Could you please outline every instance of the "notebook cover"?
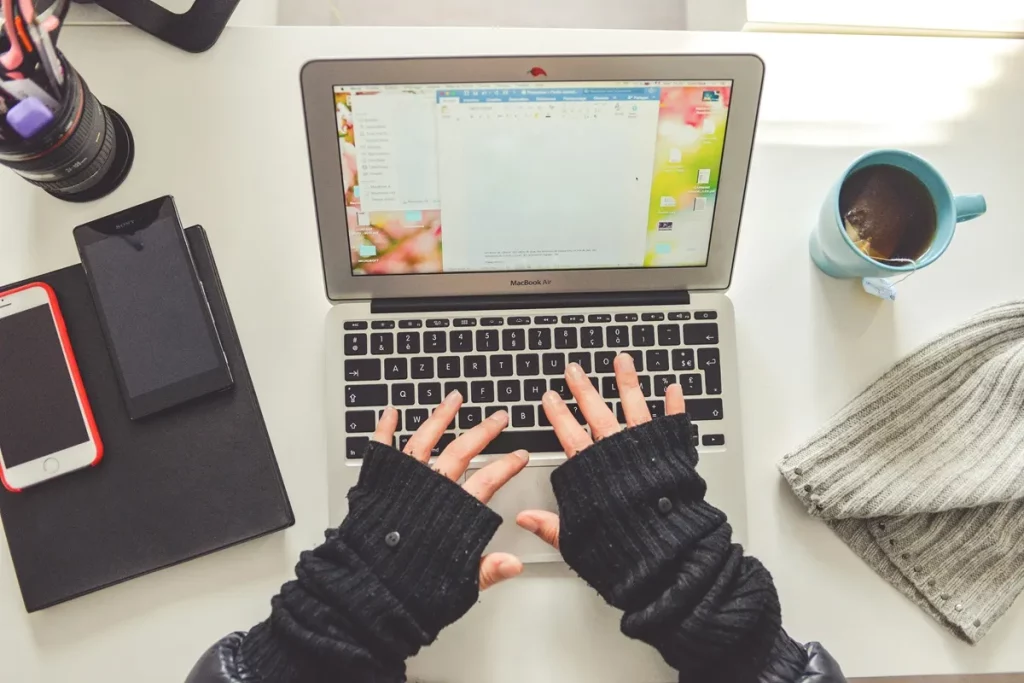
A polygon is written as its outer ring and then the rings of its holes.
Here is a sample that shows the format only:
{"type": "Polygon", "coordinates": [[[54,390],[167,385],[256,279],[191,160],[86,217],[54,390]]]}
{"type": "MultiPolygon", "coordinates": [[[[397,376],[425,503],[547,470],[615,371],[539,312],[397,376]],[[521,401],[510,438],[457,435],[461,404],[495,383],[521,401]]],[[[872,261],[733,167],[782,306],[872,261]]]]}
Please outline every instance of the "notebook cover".
{"type": "Polygon", "coordinates": [[[128,419],[84,272],[79,264],[25,281],[45,281],[55,290],[106,451],[98,466],[74,472],[15,494],[0,488],[0,513],[26,609],[31,612],[293,525],[294,518],[204,229],[196,225],[185,232],[234,376],[234,387],[135,422],[128,419]]]}

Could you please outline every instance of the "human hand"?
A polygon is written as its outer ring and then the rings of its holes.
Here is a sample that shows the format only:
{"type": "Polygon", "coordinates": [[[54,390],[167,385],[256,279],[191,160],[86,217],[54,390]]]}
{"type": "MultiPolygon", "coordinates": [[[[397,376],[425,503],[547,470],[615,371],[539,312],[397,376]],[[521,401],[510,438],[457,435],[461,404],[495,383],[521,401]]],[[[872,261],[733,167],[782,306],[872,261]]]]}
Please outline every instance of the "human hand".
{"type": "MultiPolygon", "coordinates": [[[[589,434],[577,421],[557,392],[549,391],[543,396],[542,403],[546,414],[567,456],[572,459],[595,442],[621,431],[622,427],[579,364],[573,363],[567,367],[565,376],[569,387],[590,429],[589,434]]],[[[621,352],[614,360],[615,375],[627,428],[650,422],[652,418],[635,369],[632,355],[621,352]]],[[[533,533],[557,549],[559,545],[560,520],[557,514],[541,510],[528,510],[520,513],[516,521],[519,526],[533,533]]],[[[673,384],[666,389],[666,415],[674,415],[686,412],[681,385],[673,384]]]]}
{"type": "MultiPolygon", "coordinates": [[[[509,417],[507,411],[500,411],[491,415],[448,445],[442,452],[432,467],[435,472],[457,482],[467,470],[469,462],[509,424],[509,417]]],[[[424,464],[428,463],[432,450],[457,414],[464,400],[458,391],[453,391],[435,409],[408,441],[403,452],[424,464]]],[[[530,456],[524,449],[506,455],[476,472],[463,484],[463,489],[485,505],[501,487],[526,466],[530,456]]],[[[483,557],[480,564],[479,586],[482,591],[504,580],[513,578],[522,572],[523,564],[516,556],[506,553],[491,553],[483,557]]],[[[376,441],[388,445],[392,444],[397,426],[398,412],[389,406],[384,412],[372,437],[376,441]]]]}

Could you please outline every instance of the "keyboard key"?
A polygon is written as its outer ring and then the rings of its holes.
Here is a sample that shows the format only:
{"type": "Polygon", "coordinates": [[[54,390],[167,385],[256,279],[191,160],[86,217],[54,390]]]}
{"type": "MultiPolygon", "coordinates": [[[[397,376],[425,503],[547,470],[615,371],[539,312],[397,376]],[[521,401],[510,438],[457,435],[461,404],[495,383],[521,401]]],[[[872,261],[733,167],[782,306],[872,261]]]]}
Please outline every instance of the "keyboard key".
{"type": "Polygon", "coordinates": [[[595,360],[595,371],[598,373],[614,373],[614,360],[617,354],[614,352],[596,352],[594,356],[595,360]]]}
{"type": "Polygon", "coordinates": [[[480,322],[482,326],[489,327],[501,326],[505,323],[502,317],[485,317],[481,318],[480,322]]]}
{"type": "Polygon", "coordinates": [[[543,373],[546,375],[562,375],[565,371],[565,355],[562,353],[548,353],[542,355],[542,361],[543,373]]]}
{"type": "Polygon", "coordinates": [[[520,380],[504,380],[498,382],[497,400],[504,402],[516,402],[521,400],[521,391],[520,380]]]}
{"type": "Polygon", "coordinates": [[[347,407],[366,406],[385,406],[388,404],[387,395],[387,389],[386,385],[346,385],[345,390],[345,404],[347,407]]]}
{"type": "Polygon", "coordinates": [[[417,329],[423,326],[423,320],[400,320],[397,326],[401,329],[417,329]]]}
{"type": "Polygon", "coordinates": [[[690,320],[692,315],[688,312],[681,312],[677,311],[675,312],[670,312],[668,318],[670,320],[690,320]]]}
{"type": "Polygon", "coordinates": [[[535,376],[540,374],[540,357],[536,354],[519,354],[515,356],[516,362],[516,374],[522,376],[535,376]]]}
{"type": "MultiPolygon", "coordinates": [[[[403,418],[401,410],[396,410],[397,418],[395,432],[402,431],[402,418],[403,418]]],[[[383,409],[378,411],[377,417],[378,422],[383,415],[384,411],[383,409]]]]}
{"type": "Polygon", "coordinates": [[[470,383],[470,401],[474,403],[489,403],[494,402],[495,390],[493,381],[486,380],[474,381],[470,383]]]}
{"type": "Polygon", "coordinates": [[[723,403],[721,399],[690,399],[686,401],[686,411],[690,418],[695,421],[714,420],[720,420],[724,418],[723,403]]]}
{"type": "Polygon", "coordinates": [[[375,355],[392,355],[394,352],[394,337],[392,333],[371,333],[370,343],[371,353],[375,355]]]}
{"type": "Polygon", "coordinates": [[[647,405],[648,409],[651,414],[652,419],[656,419],[665,415],[665,401],[655,400],[653,401],[647,401],[647,405]]]}
{"type": "Polygon", "coordinates": [[[725,438],[723,434],[705,434],[702,438],[702,444],[705,446],[723,446],[725,443],[725,438]]]}
{"type": "Polygon", "coordinates": [[[376,422],[375,412],[371,410],[361,410],[359,411],[347,411],[345,414],[345,425],[347,433],[371,433],[375,430],[376,422]]]}
{"type": "Polygon", "coordinates": [[[367,334],[344,334],[344,346],[346,355],[365,355],[367,352],[367,334]]]}
{"type": "Polygon", "coordinates": [[[424,351],[427,353],[442,353],[447,351],[446,335],[444,331],[429,331],[424,333],[423,340],[424,351]]]}
{"type": "Polygon", "coordinates": [[[346,381],[369,381],[380,380],[381,376],[381,363],[379,359],[368,359],[357,359],[345,360],[344,364],[345,374],[346,381]]]}
{"type": "Polygon", "coordinates": [[[464,375],[467,377],[483,377],[487,376],[487,366],[486,357],[481,355],[474,355],[464,357],[464,375]]]}
{"type": "Polygon", "coordinates": [[[629,354],[633,357],[635,370],[638,372],[642,372],[644,369],[644,360],[643,351],[637,350],[629,350],[625,352],[629,354]]]}
{"type": "Polygon", "coordinates": [[[561,318],[561,324],[577,324],[585,322],[585,317],[582,315],[563,315],[561,318]]]}
{"type": "Polygon", "coordinates": [[[385,379],[390,380],[400,380],[407,379],[408,375],[408,366],[406,358],[389,358],[384,361],[385,373],[385,379]]]}
{"type": "Polygon", "coordinates": [[[551,424],[543,407],[543,405],[537,407],[538,417],[538,426],[545,427],[550,427],[551,424]]]}
{"type": "Polygon", "coordinates": [[[452,352],[469,352],[473,351],[473,336],[471,331],[467,330],[455,330],[450,333],[450,348],[452,352]]]}
{"type": "Polygon", "coordinates": [[[490,405],[484,407],[484,418],[488,417],[496,413],[506,410],[506,407],[501,405],[490,405]]]}
{"type": "Polygon", "coordinates": [[[453,381],[451,382],[445,382],[443,392],[446,398],[452,391],[458,391],[464,401],[468,400],[469,394],[468,383],[464,381],[453,381]]]}
{"type": "Polygon", "coordinates": [[[411,434],[404,434],[399,436],[398,442],[398,446],[397,446],[399,450],[404,450],[412,436],[411,434]]]}
{"type": "Polygon", "coordinates": [[[572,402],[566,404],[572,414],[580,425],[586,425],[586,419],[583,414],[582,411],[577,403],[572,402]]]}
{"type": "Polygon", "coordinates": [[[490,375],[495,377],[512,376],[514,372],[513,358],[511,354],[504,354],[502,355],[494,355],[490,357],[490,375]]]}
{"type": "Polygon", "coordinates": [[[398,334],[398,352],[402,354],[420,353],[420,336],[419,332],[402,332],[398,334]]]}
{"type": "Polygon", "coordinates": [[[718,348],[703,348],[698,350],[697,355],[698,363],[697,367],[702,370],[718,370],[720,357],[718,348]]]}
{"type": "Polygon", "coordinates": [[[665,397],[667,389],[671,384],[676,383],[676,379],[675,375],[658,375],[654,377],[654,395],[658,397],[665,397]]]}
{"type": "Polygon", "coordinates": [[[472,318],[456,318],[454,321],[454,327],[475,327],[477,323],[476,319],[472,318]]]}
{"type": "Polygon", "coordinates": [[[524,381],[524,400],[531,401],[540,401],[547,389],[547,385],[545,379],[532,379],[524,381]]]}
{"type": "Polygon", "coordinates": [[[652,388],[651,377],[647,375],[642,375],[638,378],[642,393],[646,397],[651,397],[652,393],[652,388]]]}
{"type": "Polygon", "coordinates": [[[513,328],[511,329],[506,329],[502,331],[502,350],[509,351],[524,350],[526,347],[526,331],[519,328],[513,328]]]}
{"type": "Polygon", "coordinates": [[[558,320],[557,316],[534,316],[534,324],[544,325],[548,325],[557,324],[558,320]]]}
{"type": "Polygon", "coordinates": [[[601,393],[602,397],[606,399],[614,399],[619,398],[619,392],[616,379],[613,375],[612,377],[605,377],[601,379],[601,386],[602,384],[601,393]]]}
{"type": "Polygon", "coordinates": [[[396,325],[395,321],[391,320],[376,320],[371,323],[372,329],[394,329],[396,325]]]}
{"type": "Polygon", "coordinates": [[[346,330],[363,330],[367,329],[367,321],[345,321],[343,327],[346,330]]]}
{"type": "Polygon", "coordinates": [[[511,423],[513,427],[533,427],[535,424],[535,410],[533,405],[515,405],[511,411],[511,423]]]}
{"type": "Polygon", "coordinates": [[[697,353],[698,361],[698,367],[704,370],[705,386],[705,390],[708,395],[720,395],[722,392],[722,381],[719,352],[718,348],[700,348],[697,353]]]}
{"type": "Polygon", "coordinates": [[[445,449],[457,438],[453,433],[445,433],[440,438],[435,446],[431,449],[431,457],[436,457],[442,454],[445,449]]]}
{"type": "Polygon", "coordinates": [[[499,338],[498,331],[490,329],[476,331],[476,345],[478,351],[498,351],[499,338]]]}
{"type": "Polygon", "coordinates": [[[346,459],[359,459],[363,458],[364,453],[368,446],[370,441],[369,437],[348,437],[346,440],[346,459]]]}
{"type": "Polygon", "coordinates": [[[651,312],[647,313],[644,313],[640,316],[642,321],[661,321],[665,319],[664,313],[656,312],[651,312]]]}
{"type": "Polygon", "coordinates": [[[529,347],[532,350],[541,350],[550,349],[552,345],[551,337],[552,331],[550,328],[533,328],[528,331],[529,347]]]}
{"type": "Polygon", "coordinates": [[[391,390],[392,400],[392,404],[397,406],[402,405],[411,405],[415,404],[415,395],[414,384],[410,383],[401,383],[392,385],[391,390]]]}
{"type": "Polygon", "coordinates": [[[610,314],[592,314],[588,316],[587,321],[593,323],[606,323],[611,322],[612,318],[610,314]]]}
{"type": "Polygon", "coordinates": [[[426,328],[446,328],[450,326],[450,320],[446,319],[428,319],[426,322],[426,328]]]}
{"type": "Polygon", "coordinates": [[[411,377],[414,379],[430,379],[434,377],[434,362],[433,358],[427,357],[418,357],[411,360],[411,377]]]}
{"type": "Polygon", "coordinates": [[[482,418],[481,408],[477,407],[461,407],[458,412],[458,420],[459,428],[463,430],[470,429],[481,423],[482,418]]]}
{"type": "Polygon", "coordinates": [[[680,376],[680,383],[682,387],[684,396],[701,395],[703,392],[702,379],[700,373],[693,373],[689,374],[684,374],[680,376]]]}
{"type": "Polygon", "coordinates": [[[440,378],[454,378],[461,376],[460,367],[460,359],[455,356],[443,356],[437,359],[437,376],[440,378]]]}
{"type": "Polygon", "coordinates": [[[567,400],[573,397],[565,379],[563,378],[552,378],[550,381],[550,390],[557,392],[563,400],[567,400]]]}
{"type": "Polygon", "coordinates": [[[687,324],[683,326],[684,341],[686,345],[715,345],[719,343],[718,331],[718,327],[716,323],[697,323],[693,324],[687,324]]]}
{"type": "Polygon", "coordinates": [[[516,316],[512,317],[508,317],[507,324],[511,326],[523,326],[531,324],[531,318],[528,316],[516,316]]]}
{"type": "Polygon", "coordinates": [[[417,388],[418,390],[418,402],[420,405],[433,406],[439,404],[443,398],[441,391],[441,384],[437,382],[420,383],[417,388]]]}
{"type": "Polygon", "coordinates": [[[414,432],[429,418],[429,411],[426,409],[407,409],[405,412],[405,418],[406,428],[410,431],[414,432]]]}
{"type": "Polygon", "coordinates": [[[621,348],[629,345],[628,326],[612,326],[607,328],[606,332],[607,336],[607,345],[612,348],[621,348]]]}
{"type": "Polygon", "coordinates": [[[581,344],[582,348],[599,348],[603,347],[603,330],[599,327],[584,327],[581,331],[581,344]]]}
{"type": "Polygon", "coordinates": [[[668,351],[663,349],[652,350],[646,351],[647,372],[663,372],[669,370],[669,362],[668,351]]]}
{"type": "Polygon", "coordinates": [[[694,351],[691,349],[674,349],[671,351],[672,365],[672,369],[676,371],[692,370],[695,369],[694,351]]]}
{"type": "Polygon", "coordinates": [[[564,349],[577,348],[577,332],[576,328],[570,328],[560,327],[555,329],[554,340],[556,349],[564,349]]]}
{"type": "Polygon", "coordinates": [[[576,352],[568,354],[568,363],[576,363],[581,366],[584,372],[589,375],[593,372],[590,352],[576,352]]]}
{"type": "Polygon", "coordinates": [[[645,347],[653,346],[655,343],[654,326],[650,325],[636,325],[632,327],[632,346],[645,347]]]}
{"type": "Polygon", "coordinates": [[[621,313],[615,315],[614,318],[615,322],[634,322],[638,320],[637,314],[633,313],[621,313]]]}
{"type": "Polygon", "coordinates": [[[715,320],[718,316],[716,311],[698,311],[694,313],[694,320],[715,320]]]}
{"type": "Polygon", "coordinates": [[[484,447],[482,454],[504,454],[520,449],[524,449],[534,454],[547,453],[563,453],[563,449],[555,433],[551,430],[523,430],[521,431],[507,431],[500,433],[497,437],[484,447]]]}
{"type": "Polygon", "coordinates": [[[664,324],[657,327],[658,346],[678,346],[680,343],[680,332],[678,324],[664,324]]]}
{"type": "Polygon", "coordinates": [[[626,420],[623,408],[621,403],[615,403],[615,412],[617,421],[621,424],[625,424],[626,420]]]}

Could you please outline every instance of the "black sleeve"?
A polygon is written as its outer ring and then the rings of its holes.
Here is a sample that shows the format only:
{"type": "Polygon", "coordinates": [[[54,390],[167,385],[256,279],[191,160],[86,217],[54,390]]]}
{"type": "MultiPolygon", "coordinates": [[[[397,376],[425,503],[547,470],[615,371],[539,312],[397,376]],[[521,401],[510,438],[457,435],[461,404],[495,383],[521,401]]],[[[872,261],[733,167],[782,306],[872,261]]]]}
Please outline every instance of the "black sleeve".
{"type": "Polygon", "coordinates": [[[680,675],[680,681],[710,683],[794,683],[804,674],[807,653],[782,630],[780,604],[770,574],[756,558],[745,556],[741,547],[732,543],[732,531],[723,513],[705,501],[706,485],[694,468],[697,462],[689,418],[684,415],[661,418],[600,441],[559,467],[551,477],[561,516],[560,547],[566,562],[612,605],[624,611],[621,628],[625,634],[651,644],[680,675]]]}
{"type": "Polygon", "coordinates": [[[477,601],[479,566],[482,552],[501,522],[502,518],[465,492],[460,486],[408,456],[389,447],[373,443],[367,452],[357,485],[349,492],[350,513],[339,528],[328,531],[325,543],[301,555],[294,580],[284,585],[272,602],[271,617],[250,630],[238,649],[237,665],[244,679],[267,683],[388,683],[405,681],[405,660],[436,639],[441,629],[459,619],[477,601]]]}

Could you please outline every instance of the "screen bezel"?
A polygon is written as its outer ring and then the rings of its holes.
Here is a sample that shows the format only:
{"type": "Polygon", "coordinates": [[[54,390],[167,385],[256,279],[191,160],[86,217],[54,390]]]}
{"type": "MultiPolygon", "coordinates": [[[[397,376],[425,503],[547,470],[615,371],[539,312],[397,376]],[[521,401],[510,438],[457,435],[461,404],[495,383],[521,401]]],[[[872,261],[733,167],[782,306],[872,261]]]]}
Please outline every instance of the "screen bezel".
{"type": "Polygon", "coordinates": [[[12,467],[7,467],[0,447],[0,468],[3,474],[3,485],[9,490],[17,491],[67,473],[95,464],[102,455],[94,425],[86,409],[84,398],[72,372],[67,341],[61,336],[54,309],[54,301],[48,288],[41,284],[33,284],[8,292],[0,293],[0,319],[45,305],[54,324],[54,334],[61,346],[69,381],[73,388],[80,414],[86,429],[87,438],[84,442],[12,467]],[[42,464],[49,459],[57,460],[58,466],[54,472],[47,472],[42,464]]]}
{"type": "Polygon", "coordinates": [[[669,290],[725,290],[730,283],[764,73],[764,63],[755,55],[617,55],[611,56],[424,58],[368,60],[321,60],[305,63],[301,77],[309,153],[327,297],[334,302],[375,298],[456,296],[467,294],[565,293],[570,292],[669,290]],[[334,86],[523,82],[536,67],[543,69],[549,82],[595,81],[696,80],[733,82],[707,265],[686,267],[543,270],[408,275],[353,275],[334,99],[334,86]],[[530,281],[530,285],[515,285],[514,281],[530,281]]]}
{"type": "Polygon", "coordinates": [[[233,381],[216,327],[201,283],[197,274],[179,216],[172,197],[165,196],[76,227],[73,232],[96,306],[99,320],[107,342],[111,360],[115,368],[121,393],[129,416],[133,420],[150,415],[199,397],[231,387],[233,381]],[[177,228],[177,246],[193,266],[189,272],[193,294],[202,314],[207,335],[216,350],[218,366],[212,370],[201,373],[153,391],[136,396],[130,395],[104,314],[102,301],[93,283],[87,251],[88,246],[104,240],[143,230],[164,218],[173,220],[177,228]]]}

